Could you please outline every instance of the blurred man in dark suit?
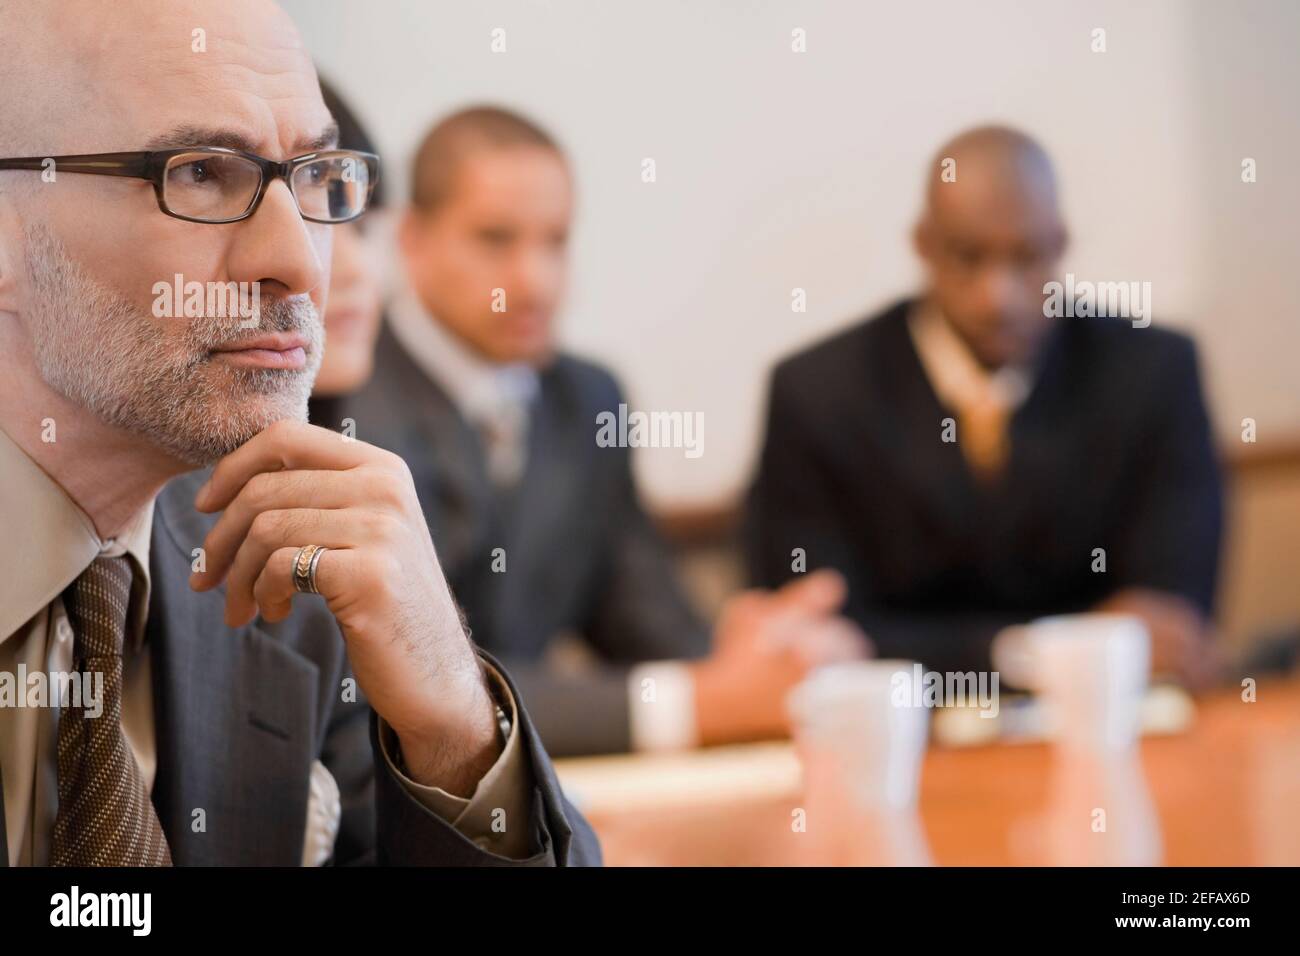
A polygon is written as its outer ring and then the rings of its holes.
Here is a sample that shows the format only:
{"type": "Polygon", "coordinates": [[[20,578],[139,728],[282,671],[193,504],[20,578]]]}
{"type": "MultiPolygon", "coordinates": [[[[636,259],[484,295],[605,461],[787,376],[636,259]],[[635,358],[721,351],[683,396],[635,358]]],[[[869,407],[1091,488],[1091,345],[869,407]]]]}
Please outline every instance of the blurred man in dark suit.
{"type": "Polygon", "coordinates": [[[945,146],[935,159],[914,244],[929,273],[927,290],[781,363],[772,377],[765,444],[750,502],[746,545],[752,576],[769,587],[791,579],[792,553],[805,555],[808,568],[836,568],[848,578],[850,615],[864,628],[881,655],[917,658],[936,670],[986,669],[992,641],[1002,627],[1047,614],[1098,608],[1142,616],[1153,634],[1155,667],[1198,683],[1213,666],[1206,632],[1215,590],[1221,519],[1221,486],[1192,342],[1183,335],[1115,317],[1053,318],[1047,292],[1066,242],[1051,162],[1036,142],[1009,128],[987,127],[966,132],[945,146]]]}
{"type": "Polygon", "coordinates": [[[638,501],[627,447],[600,447],[597,417],[626,401],[608,371],[555,349],[554,320],[565,286],[573,188],[567,162],[552,138],[523,117],[492,107],[459,112],[436,126],[421,144],[414,164],[412,205],[401,226],[400,239],[411,287],[393,306],[377,347],[375,379],[350,405],[359,438],[399,453],[409,465],[442,562],[478,643],[508,661],[551,752],[567,754],[679,747],[784,733],[784,695],[813,666],[864,652],[857,628],[833,614],[845,596],[837,574],[816,575],[776,594],[746,593],[727,605],[711,638],[677,583],[669,556],[638,501]],[[548,653],[565,633],[580,638],[597,662],[574,673],[554,665],[548,653]]]}

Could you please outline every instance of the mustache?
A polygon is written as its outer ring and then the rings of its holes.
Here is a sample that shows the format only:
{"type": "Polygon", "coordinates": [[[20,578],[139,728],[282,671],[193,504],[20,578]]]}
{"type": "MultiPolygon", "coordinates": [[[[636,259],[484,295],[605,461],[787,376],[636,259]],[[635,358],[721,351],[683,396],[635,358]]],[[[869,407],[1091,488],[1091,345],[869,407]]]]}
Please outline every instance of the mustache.
{"type": "Polygon", "coordinates": [[[238,347],[239,343],[277,332],[300,333],[308,338],[312,349],[319,349],[323,334],[321,318],[313,302],[306,295],[284,298],[262,299],[255,324],[250,326],[247,319],[240,316],[209,316],[191,320],[186,331],[186,338],[193,355],[206,357],[206,353],[221,348],[238,347]]]}

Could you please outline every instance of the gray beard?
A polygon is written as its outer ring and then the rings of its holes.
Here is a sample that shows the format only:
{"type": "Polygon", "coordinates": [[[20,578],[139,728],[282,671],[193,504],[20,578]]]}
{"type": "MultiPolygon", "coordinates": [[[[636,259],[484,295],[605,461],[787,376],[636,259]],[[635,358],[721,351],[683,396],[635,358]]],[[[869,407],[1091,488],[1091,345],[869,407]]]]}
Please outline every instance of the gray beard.
{"type": "Polygon", "coordinates": [[[309,396],[322,356],[323,327],[314,305],[306,298],[262,300],[258,328],[242,331],[239,317],[157,318],[130,305],[127,299],[93,279],[68,254],[65,245],[42,224],[26,227],[26,262],[34,293],[29,313],[35,359],[42,378],[56,392],[93,412],[108,424],[140,436],[179,461],[195,467],[206,466],[234,450],[275,421],[289,418],[306,421],[309,396]],[[211,349],[256,335],[295,331],[309,337],[307,368],[300,370],[214,367],[211,349]]]}

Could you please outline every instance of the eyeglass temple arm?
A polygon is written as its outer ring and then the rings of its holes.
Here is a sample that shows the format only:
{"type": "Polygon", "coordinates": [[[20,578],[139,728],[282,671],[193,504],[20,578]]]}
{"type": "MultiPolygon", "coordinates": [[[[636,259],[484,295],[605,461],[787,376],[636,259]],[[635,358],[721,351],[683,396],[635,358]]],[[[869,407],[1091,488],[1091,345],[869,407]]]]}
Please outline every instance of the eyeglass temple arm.
{"type": "Polygon", "coordinates": [[[52,161],[54,172],[64,172],[142,178],[148,178],[150,153],[143,152],[96,154],[0,159],[0,170],[45,170],[52,161]]]}

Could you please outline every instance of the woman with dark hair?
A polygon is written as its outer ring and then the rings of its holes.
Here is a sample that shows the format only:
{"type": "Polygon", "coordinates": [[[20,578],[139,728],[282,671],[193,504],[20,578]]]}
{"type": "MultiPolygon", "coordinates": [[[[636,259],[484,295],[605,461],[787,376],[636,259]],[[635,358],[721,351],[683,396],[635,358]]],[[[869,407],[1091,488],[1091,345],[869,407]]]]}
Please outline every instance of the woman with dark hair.
{"type": "MultiPolygon", "coordinates": [[[[375,187],[366,217],[334,227],[330,290],[325,308],[325,350],[309,406],[309,418],[312,423],[337,430],[341,426],[343,397],[362,387],[373,372],[374,348],[381,325],[383,306],[383,273],[373,220],[366,220],[384,206],[382,175],[375,187]]],[[[322,95],[339,128],[339,148],[378,152],[354,114],[330,84],[321,80],[322,95]]]]}

